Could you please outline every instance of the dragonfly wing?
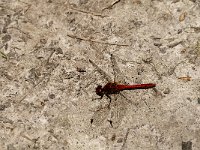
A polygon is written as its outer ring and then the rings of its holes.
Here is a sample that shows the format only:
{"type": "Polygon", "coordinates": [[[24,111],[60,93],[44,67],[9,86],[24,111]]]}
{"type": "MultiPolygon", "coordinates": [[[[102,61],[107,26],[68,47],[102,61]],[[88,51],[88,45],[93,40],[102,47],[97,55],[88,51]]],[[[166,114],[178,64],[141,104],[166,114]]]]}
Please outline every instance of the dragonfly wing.
{"type": "Polygon", "coordinates": [[[114,128],[118,128],[121,123],[123,119],[126,114],[127,108],[129,104],[127,100],[120,94],[116,94],[114,100],[112,100],[111,107],[111,119],[113,127],[114,128]]]}
{"type": "Polygon", "coordinates": [[[106,107],[102,108],[100,110],[96,111],[92,117],[92,122],[91,123],[96,126],[97,126],[97,127],[102,125],[104,123],[107,118],[109,114],[109,109],[106,107]]]}
{"type": "Polygon", "coordinates": [[[98,72],[109,82],[112,82],[112,78],[104,71],[96,65],[93,61],[89,59],[89,61],[98,72]]]}
{"type": "Polygon", "coordinates": [[[122,74],[122,73],[119,68],[117,64],[116,60],[113,54],[111,54],[111,60],[114,74],[114,82],[119,82],[123,84],[125,83],[125,80],[123,75],[122,74]]]}

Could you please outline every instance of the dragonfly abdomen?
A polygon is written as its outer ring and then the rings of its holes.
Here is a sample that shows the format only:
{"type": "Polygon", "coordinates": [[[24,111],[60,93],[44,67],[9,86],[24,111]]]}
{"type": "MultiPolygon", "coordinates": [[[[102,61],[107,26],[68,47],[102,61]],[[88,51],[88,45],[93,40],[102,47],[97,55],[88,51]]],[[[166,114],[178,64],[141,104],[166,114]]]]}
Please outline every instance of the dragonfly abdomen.
{"type": "Polygon", "coordinates": [[[152,88],[156,86],[156,84],[149,83],[147,84],[143,84],[129,85],[117,85],[117,87],[116,87],[119,91],[126,90],[130,90],[141,89],[145,89],[152,88]]]}

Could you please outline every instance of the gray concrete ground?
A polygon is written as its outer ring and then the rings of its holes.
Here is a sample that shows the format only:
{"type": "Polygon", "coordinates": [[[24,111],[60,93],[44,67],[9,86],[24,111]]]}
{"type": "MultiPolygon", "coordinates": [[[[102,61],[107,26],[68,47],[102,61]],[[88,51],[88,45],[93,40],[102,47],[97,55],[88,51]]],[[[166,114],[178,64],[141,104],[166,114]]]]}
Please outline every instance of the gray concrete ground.
{"type": "Polygon", "coordinates": [[[0,149],[15,150],[42,149],[55,150],[160,150],[200,150],[200,144],[200,39],[200,0],[194,0],[39,0],[0,0],[0,34],[1,38],[0,45],[0,149]],[[119,94],[111,95],[112,99],[111,108],[108,110],[108,98],[104,97],[100,100],[96,100],[95,87],[99,84],[107,84],[106,78],[96,70],[94,66],[88,60],[90,59],[114,79],[114,72],[112,68],[119,67],[118,73],[127,84],[144,83],[157,83],[156,89],[147,89],[121,92],[124,96],[119,94]],[[110,57],[112,53],[118,64],[113,67],[110,57]]]}

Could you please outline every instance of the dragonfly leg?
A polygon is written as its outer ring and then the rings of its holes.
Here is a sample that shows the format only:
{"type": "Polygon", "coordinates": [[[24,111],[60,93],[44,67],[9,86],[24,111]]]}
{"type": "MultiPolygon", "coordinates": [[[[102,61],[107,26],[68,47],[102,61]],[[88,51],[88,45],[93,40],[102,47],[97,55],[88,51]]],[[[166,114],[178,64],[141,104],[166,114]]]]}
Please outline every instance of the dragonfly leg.
{"type": "Polygon", "coordinates": [[[111,95],[106,94],[106,95],[109,99],[108,109],[109,108],[110,109],[111,100],[112,100],[110,96],[111,95]]]}
{"type": "Polygon", "coordinates": [[[101,100],[103,98],[103,94],[101,97],[93,98],[92,101],[97,100],[101,100]]]}
{"type": "Polygon", "coordinates": [[[113,127],[112,120],[108,120],[110,119],[106,120],[110,123],[111,127],[113,127]]]}
{"type": "Polygon", "coordinates": [[[90,123],[92,124],[94,120],[95,119],[90,119],[90,123]]]}

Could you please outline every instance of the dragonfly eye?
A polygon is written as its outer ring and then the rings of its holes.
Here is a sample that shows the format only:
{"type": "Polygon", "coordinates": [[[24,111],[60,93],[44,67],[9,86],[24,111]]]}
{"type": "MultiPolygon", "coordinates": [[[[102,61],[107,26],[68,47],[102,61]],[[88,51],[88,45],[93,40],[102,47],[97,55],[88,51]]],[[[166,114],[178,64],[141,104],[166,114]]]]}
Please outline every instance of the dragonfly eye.
{"type": "Polygon", "coordinates": [[[104,94],[102,90],[102,86],[100,85],[98,85],[96,89],[96,94],[100,96],[104,96],[102,95],[104,94]]]}

